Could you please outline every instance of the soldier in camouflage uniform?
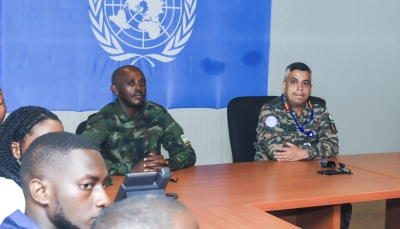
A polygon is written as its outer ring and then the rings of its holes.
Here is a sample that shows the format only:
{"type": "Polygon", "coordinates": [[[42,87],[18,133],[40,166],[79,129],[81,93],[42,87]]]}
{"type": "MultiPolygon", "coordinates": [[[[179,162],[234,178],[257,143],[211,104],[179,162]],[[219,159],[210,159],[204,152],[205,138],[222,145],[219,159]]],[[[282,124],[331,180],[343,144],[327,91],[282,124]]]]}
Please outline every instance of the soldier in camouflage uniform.
{"type": "MultiPolygon", "coordinates": [[[[259,120],[257,127],[257,141],[255,145],[256,150],[255,161],[269,160],[288,161],[308,160],[335,157],[339,151],[337,132],[332,116],[327,111],[326,107],[313,98],[309,99],[312,87],[311,80],[311,71],[293,69],[288,71],[283,82],[283,95],[266,103],[261,109],[259,120]]],[[[299,64],[301,67],[305,67],[299,64]]]]}
{"type": "Polygon", "coordinates": [[[169,166],[171,170],[175,170],[193,166],[196,161],[196,156],[189,140],[185,135],[182,128],[171,116],[164,107],[153,102],[145,100],[146,92],[146,80],[142,71],[138,68],[131,65],[127,65],[119,68],[113,72],[111,90],[117,97],[116,101],[107,105],[94,115],[88,118],[86,129],[82,134],[83,137],[89,140],[99,147],[100,151],[106,162],[110,175],[122,175],[133,172],[151,172],[169,166]],[[161,143],[169,155],[169,159],[165,159],[161,152],[161,143]]]}
{"type": "MultiPolygon", "coordinates": [[[[339,152],[337,130],[332,117],[319,99],[310,97],[312,88],[311,79],[311,71],[309,67],[303,63],[293,63],[286,68],[286,72],[283,84],[283,94],[279,97],[268,102],[261,108],[259,119],[256,131],[257,133],[255,145],[256,150],[255,161],[275,160],[280,161],[289,161],[310,160],[335,157],[339,152]]],[[[341,211],[341,228],[344,229],[349,227],[352,210],[351,204],[342,204],[341,211]]]]}

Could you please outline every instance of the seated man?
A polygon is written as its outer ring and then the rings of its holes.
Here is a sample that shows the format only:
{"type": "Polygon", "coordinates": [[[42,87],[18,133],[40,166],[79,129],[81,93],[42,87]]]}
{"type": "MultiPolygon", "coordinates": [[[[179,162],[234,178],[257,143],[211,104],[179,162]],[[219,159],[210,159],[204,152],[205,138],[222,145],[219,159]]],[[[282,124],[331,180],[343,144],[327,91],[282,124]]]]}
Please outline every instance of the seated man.
{"type": "Polygon", "coordinates": [[[258,123],[256,131],[257,133],[255,145],[256,150],[255,161],[269,160],[288,161],[308,160],[335,157],[339,151],[337,131],[332,116],[328,112],[325,106],[315,101],[309,99],[312,90],[311,77],[311,71],[309,67],[302,63],[293,63],[286,68],[286,73],[283,83],[283,93],[280,97],[267,102],[261,109],[258,123]]]}
{"type": "Polygon", "coordinates": [[[199,227],[196,219],[189,209],[187,209],[184,205],[177,201],[167,197],[159,195],[150,195],[142,196],[133,196],[118,202],[104,210],[96,219],[91,229],[141,229],[145,228],[158,229],[198,229],[199,227]]]}
{"type": "Polygon", "coordinates": [[[0,226],[0,228],[20,228],[37,229],[42,228],[51,229],[60,228],[81,229],[90,228],[96,218],[105,207],[109,205],[110,201],[104,190],[105,184],[109,176],[103,159],[95,146],[90,142],[77,135],[64,132],[55,132],[43,135],[34,140],[25,152],[20,170],[21,184],[25,197],[26,206],[25,215],[18,210],[6,218],[0,226]]]}
{"type": "MultiPolygon", "coordinates": [[[[280,97],[267,102],[261,109],[258,123],[256,131],[257,133],[255,145],[256,150],[255,161],[275,160],[280,161],[289,161],[310,160],[335,157],[339,152],[337,130],[331,114],[329,114],[325,106],[318,103],[320,101],[310,99],[312,87],[311,80],[311,69],[303,63],[292,63],[286,68],[286,72],[283,83],[283,93],[280,97]]],[[[352,209],[351,204],[342,204],[341,209],[341,229],[349,228],[352,209]]]]}
{"type": "Polygon", "coordinates": [[[111,90],[117,97],[116,101],[107,105],[94,115],[88,118],[86,129],[82,134],[83,137],[89,140],[99,147],[100,151],[106,162],[110,175],[124,175],[128,173],[157,171],[160,168],[168,166],[173,170],[189,167],[194,165],[196,161],[196,156],[189,140],[185,135],[181,127],[162,106],[145,99],[147,89],[145,76],[139,68],[131,65],[126,65],[115,70],[112,76],[112,83],[111,90]],[[169,154],[169,159],[165,159],[161,154],[161,143],[166,151],[167,150],[169,154]]]}

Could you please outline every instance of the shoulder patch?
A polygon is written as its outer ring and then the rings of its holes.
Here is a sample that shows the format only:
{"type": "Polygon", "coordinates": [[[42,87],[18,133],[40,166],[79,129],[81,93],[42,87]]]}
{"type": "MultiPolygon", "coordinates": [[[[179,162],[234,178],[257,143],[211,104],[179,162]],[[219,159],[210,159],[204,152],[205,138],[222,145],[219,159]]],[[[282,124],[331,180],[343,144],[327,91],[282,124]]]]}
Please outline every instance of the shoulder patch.
{"type": "Polygon", "coordinates": [[[184,135],[186,134],[182,134],[181,137],[182,140],[186,146],[189,146],[191,143],[189,139],[184,135]]]}
{"type": "Polygon", "coordinates": [[[278,107],[283,104],[280,98],[278,97],[276,98],[275,98],[271,100],[270,100],[266,103],[273,109],[277,108],[278,107]]]}

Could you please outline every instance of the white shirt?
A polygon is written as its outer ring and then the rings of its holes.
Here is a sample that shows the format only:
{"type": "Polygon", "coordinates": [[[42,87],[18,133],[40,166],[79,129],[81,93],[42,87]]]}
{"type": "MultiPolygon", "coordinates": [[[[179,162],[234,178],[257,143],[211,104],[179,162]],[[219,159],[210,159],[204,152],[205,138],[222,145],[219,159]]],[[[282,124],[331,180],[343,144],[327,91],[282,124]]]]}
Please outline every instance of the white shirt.
{"type": "Polygon", "coordinates": [[[1,177],[0,178],[0,223],[8,216],[16,210],[18,209],[23,213],[25,210],[25,200],[23,192],[20,186],[12,180],[1,177]]]}

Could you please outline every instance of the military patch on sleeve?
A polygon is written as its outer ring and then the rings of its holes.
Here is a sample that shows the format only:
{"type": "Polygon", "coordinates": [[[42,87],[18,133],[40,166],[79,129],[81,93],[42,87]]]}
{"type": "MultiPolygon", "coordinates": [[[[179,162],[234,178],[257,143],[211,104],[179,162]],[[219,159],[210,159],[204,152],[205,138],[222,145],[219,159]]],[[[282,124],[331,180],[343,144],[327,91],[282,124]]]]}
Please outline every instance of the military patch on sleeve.
{"type": "Polygon", "coordinates": [[[334,123],[329,123],[330,128],[332,133],[336,134],[337,132],[338,134],[336,127],[334,123]]]}
{"type": "Polygon", "coordinates": [[[187,146],[191,144],[190,140],[184,135],[186,134],[182,134],[181,137],[182,140],[186,146],[187,146]]]}
{"type": "Polygon", "coordinates": [[[328,116],[331,122],[332,121],[333,123],[334,120],[332,115],[330,114],[328,114],[328,116]]]}

